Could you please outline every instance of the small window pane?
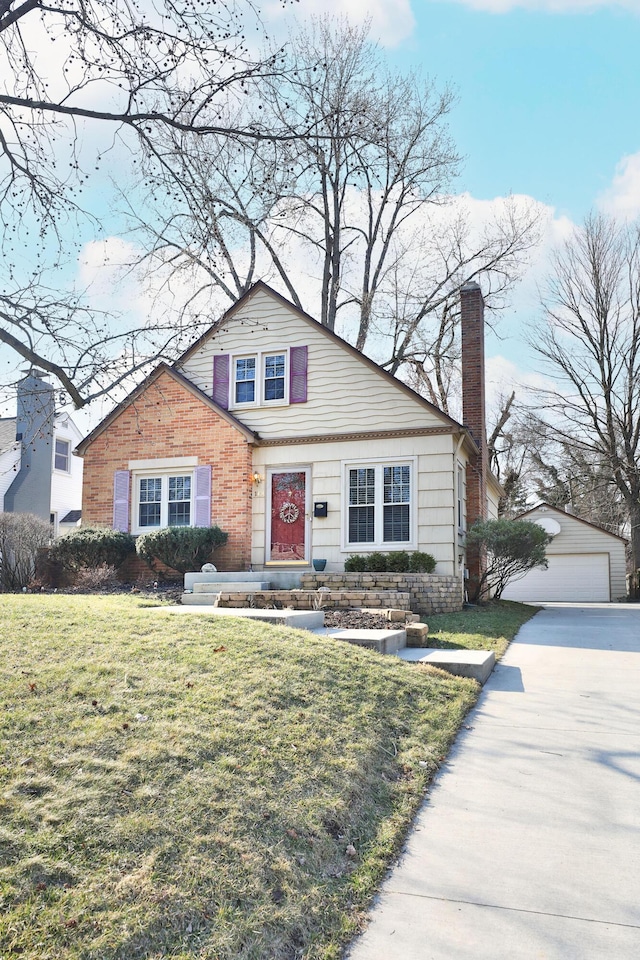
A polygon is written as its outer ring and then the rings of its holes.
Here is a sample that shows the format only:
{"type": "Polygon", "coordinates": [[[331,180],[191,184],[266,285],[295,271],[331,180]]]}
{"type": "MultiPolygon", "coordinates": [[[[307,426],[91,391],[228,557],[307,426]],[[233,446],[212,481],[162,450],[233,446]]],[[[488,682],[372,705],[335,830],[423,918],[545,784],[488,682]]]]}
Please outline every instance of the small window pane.
{"type": "Polygon", "coordinates": [[[375,531],[374,520],[374,506],[367,506],[363,507],[349,507],[349,543],[367,543],[374,542],[375,531]]]}
{"type": "Polygon", "coordinates": [[[265,356],[265,366],[264,397],[265,401],[270,401],[284,399],[285,393],[285,354],[265,356]]]}
{"type": "Polygon", "coordinates": [[[179,476],[175,477],[169,477],[169,488],[168,521],[169,526],[188,526],[190,521],[191,477],[192,476],[179,476]]]}
{"type": "Polygon", "coordinates": [[[407,465],[403,466],[384,467],[384,503],[408,503],[410,500],[410,467],[407,465]]]}
{"type": "Polygon", "coordinates": [[[55,444],[55,456],[54,463],[55,469],[67,472],[69,472],[69,457],[70,445],[68,441],[64,440],[56,439],[55,444]]]}
{"type": "Polygon", "coordinates": [[[235,365],[235,403],[249,403],[255,401],[255,358],[244,358],[236,360],[235,365]]]}
{"type": "Polygon", "coordinates": [[[349,505],[372,504],[375,502],[375,468],[359,468],[349,470],[349,505]]]}
{"type": "Polygon", "coordinates": [[[139,527],[155,526],[159,526],[161,521],[161,506],[162,484],[161,478],[142,478],[139,482],[139,527]]]}
{"type": "Polygon", "coordinates": [[[410,526],[409,521],[409,505],[394,505],[392,506],[384,505],[383,538],[384,542],[408,542],[410,539],[409,530],[410,526]]]}

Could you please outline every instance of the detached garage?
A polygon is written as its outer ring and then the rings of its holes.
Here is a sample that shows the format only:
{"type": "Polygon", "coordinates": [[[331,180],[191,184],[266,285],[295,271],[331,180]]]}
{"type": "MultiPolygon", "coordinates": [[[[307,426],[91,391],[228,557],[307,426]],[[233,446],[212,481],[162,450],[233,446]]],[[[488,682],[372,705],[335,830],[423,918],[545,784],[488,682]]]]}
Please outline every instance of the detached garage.
{"type": "Polygon", "coordinates": [[[624,598],[626,594],[625,542],[622,538],[562,510],[546,504],[541,504],[518,517],[541,524],[554,538],[547,548],[548,569],[533,569],[523,578],[508,585],[503,594],[504,599],[521,601],[558,602],[606,602],[624,598]]]}

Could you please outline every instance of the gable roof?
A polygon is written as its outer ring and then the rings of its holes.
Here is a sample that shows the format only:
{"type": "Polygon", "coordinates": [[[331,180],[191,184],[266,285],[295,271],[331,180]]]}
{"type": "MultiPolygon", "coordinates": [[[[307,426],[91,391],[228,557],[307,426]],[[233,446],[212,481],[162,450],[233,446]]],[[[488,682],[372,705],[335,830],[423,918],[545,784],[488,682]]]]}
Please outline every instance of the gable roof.
{"type": "Polygon", "coordinates": [[[233,415],[221,407],[210,397],[202,391],[175,368],[165,363],[160,363],[143,381],[94,428],[77,446],[74,452],[82,457],[87,449],[99,436],[163,374],[168,375],[214,411],[223,419],[245,436],[246,442],[255,443],[259,442],[259,435],[249,428],[233,415]]]}
{"type": "Polygon", "coordinates": [[[626,538],[614,533],[599,525],[583,519],[572,513],[569,513],[565,510],[543,501],[539,503],[518,515],[517,519],[523,519],[532,513],[541,509],[553,511],[566,519],[568,517],[582,524],[619,540],[626,544],[628,542],[626,538]]]}
{"type": "Polygon", "coordinates": [[[284,307],[293,312],[301,319],[345,350],[362,363],[416,401],[456,430],[464,432],[470,441],[472,447],[476,452],[477,446],[471,435],[469,428],[460,423],[391,374],[385,370],[337,334],[321,324],[315,319],[260,279],[250,287],[241,298],[225,311],[221,318],[217,321],[188,348],[175,363],[174,367],[178,368],[190,357],[219,329],[227,324],[246,304],[257,292],[262,292],[280,302],[284,307]]]}
{"type": "Polygon", "coordinates": [[[16,443],[16,417],[10,417],[8,418],[0,418],[0,453],[3,453],[7,450],[13,448],[16,443]]]}

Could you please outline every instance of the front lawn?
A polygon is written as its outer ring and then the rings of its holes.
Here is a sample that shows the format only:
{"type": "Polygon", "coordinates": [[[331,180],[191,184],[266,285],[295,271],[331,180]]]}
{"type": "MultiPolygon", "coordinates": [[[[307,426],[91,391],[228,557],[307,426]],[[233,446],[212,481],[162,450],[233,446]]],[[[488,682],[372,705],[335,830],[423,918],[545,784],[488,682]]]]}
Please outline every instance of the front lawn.
{"type": "Polygon", "coordinates": [[[334,958],[361,923],[363,912],[399,845],[432,777],[478,692],[477,684],[303,632],[253,622],[153,612],[133,596],[0,596],[0,930],[1,956],[48,960],[105,960],[171,957],[183,960],[292,960],[296,957],[334,958]]]}
{"type": "Polygon", "coordinates": [[[493,650],[497,658],[502,657],[511,641],[522,625],[538,612],[538,607],[503,600],[479,606],[470,606],[457,613],[429,616],[425,618],[429,625],[428,645],[438,648],[464,648],[472,650],[493,650]]]}

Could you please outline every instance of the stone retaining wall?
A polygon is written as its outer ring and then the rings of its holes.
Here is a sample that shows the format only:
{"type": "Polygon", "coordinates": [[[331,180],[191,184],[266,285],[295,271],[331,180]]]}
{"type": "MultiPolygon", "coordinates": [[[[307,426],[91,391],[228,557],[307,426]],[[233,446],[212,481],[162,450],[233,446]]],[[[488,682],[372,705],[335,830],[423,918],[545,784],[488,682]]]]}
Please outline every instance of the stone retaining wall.
{"type": "Polygon", "coordinates": [[[253,593],[221,592],[217,605],[221,607],[294,609],[299,610],[371,608],[411,610],[409,593],[396,590],[365,590],[361,589],[321,591],[317,589],[307,590],[302,589],[289,591],[281,590],[257,591],[253,593]]]}
{"type": "MultiPolygon", "coordinates": [[[[429,574],[391,573],[304,573],[302,577],[302,587],[306,590],[316,590],[320,587],[327,587],[332,591],[357,592],[365,591],[368,597],[371,591],[394,591],[410,595],[410,608],[413,612],[423,615],[454,612],[462,609],[463,601],[461,581],[458,577],[429,574]]],[[[368,599],[363,602],[363,606],[370,606],[368,599]]],[[[392,606],[396,604],[385,602],[384,606],[392,606]]]]}

